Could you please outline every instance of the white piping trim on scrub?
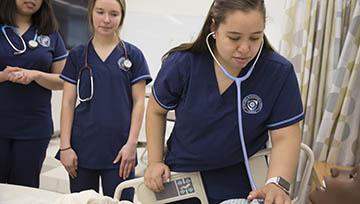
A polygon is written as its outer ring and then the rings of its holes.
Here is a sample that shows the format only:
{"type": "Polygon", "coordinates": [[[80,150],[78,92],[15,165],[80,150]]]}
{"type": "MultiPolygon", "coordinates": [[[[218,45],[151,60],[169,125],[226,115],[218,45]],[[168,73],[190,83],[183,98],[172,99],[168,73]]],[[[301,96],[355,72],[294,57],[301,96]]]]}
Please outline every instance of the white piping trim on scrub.
{"type": "Polygon", "coordinates": [[[297,119],[303,116],[304,114],[304,112],[302,112],[302,113],[289,119],[278,122],[271,124],[267,125],[267,127],[271,127],[269,128],[273,127],[287,123],[297,119]]]}
{"type": "Polygon", "coordinates": [[[154,86],[153,86],[152,90],[154,98],[160,106],[161,106],[165,109],[170,110],[174,109],[177,105],[169,106],[167,106],[161,103],[156,94],[156,92],[154,86]]]}
{"type": "Polygon", "coordinates": [[[142,79],[151,79],[151,76],[149,75],[143,75],[139,77],[138,77],[131,81],[131,85],[132,84],[136,82],[141,80],[142,79]]]}
{"type": "Polygon", "coordinates": [[[53,62],[58,60],[65,59],[68,55],[68,53],[65,54],[57,57],[54,57],[52,61],[53,61],[53,62]]]}
{"type": "Polygon", "coordinates": [[[74,84],[77,84],[77,81],[65,76],[64,76],[62,73],[59,77],[66,81],[70,82],[74,84]]]}

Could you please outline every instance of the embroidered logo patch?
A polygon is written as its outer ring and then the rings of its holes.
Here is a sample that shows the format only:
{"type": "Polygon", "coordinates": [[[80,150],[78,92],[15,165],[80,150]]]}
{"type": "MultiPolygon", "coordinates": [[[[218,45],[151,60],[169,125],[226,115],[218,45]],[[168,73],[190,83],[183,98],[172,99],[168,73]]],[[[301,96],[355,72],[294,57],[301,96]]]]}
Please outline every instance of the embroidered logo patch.
{"type": "Polygon", "coordinates": [[[50,37],[46,35],[39,35],[37,38],[38,43],[44,47],[49,47],[50,45],[50,37]]]}
{"type": "Polygon", "coordinates": [[[249,114],[256,114],[260,112],[263,106],[263,104],[262,100],[258,95],[254,94],[250,94],[244,98],[242,102],[242,107],[243,111],[249,114]]]}

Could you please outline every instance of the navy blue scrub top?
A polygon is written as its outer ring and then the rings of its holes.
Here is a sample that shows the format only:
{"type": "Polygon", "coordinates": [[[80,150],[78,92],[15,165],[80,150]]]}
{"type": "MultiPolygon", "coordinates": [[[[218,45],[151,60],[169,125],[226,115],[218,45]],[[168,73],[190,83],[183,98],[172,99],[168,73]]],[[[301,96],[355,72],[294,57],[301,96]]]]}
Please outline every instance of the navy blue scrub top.
{"type": "MultiPolygon", "coordinates": [[[[235,178],[224,172],[239,172],[242,168],[244,173],[243,156],[238,129],[237,102],[237,93],[235,82],[221,95],[219,91],[214,69],[213,59],[209,53],[174,52],[165,59],[154,83],[153,90],[154,98],[160,106],[168,110],[175,109],[176,121],[170,137],[167,142],[168,149],[165,160],[171,170],[180,172],[201,171],[205,186],[212,189],[207,189],[207,193],[214,197],[223,196],[220,192],[225,193],[221,188],[229,186],[225,183],[238,179],[245,181],[247,188],[240,183],[235,189],[250,189],[246,174],[239,175],[235,178]],[[222,179],[224,185],[217,185],[222,179]],[[216,180],[220,176],[221,180],[216,180]],[[221,186],[218,190],[216,186],[221,186]]],[[[296,76],[292,64],[284,58],[278,54],[264,49],[254,69],[249,77],[241,83],[241,100],[243,128],[247,150],[249,157],[264,147],[268,139],[268,131],[292,125],[303,119],[304,114],[296,76]]],[[[245,76],[253,63],[254,59],[240,72],[239,76],[245,76]]],[[[238,185],[234,182],[233,186],[238,185]]]]}
{"type": "MultiPolygon", "coordinates": [[[[53,127],[51,111],[51,91],[39,85],[35,82],[25,85],[5,81],[0,84],[0,94],[1,98],[0,103],[0,138],[21,139],[36,139],[49,138],[53,132],[53,127]]],[[[35,48],[29,48],[22,54],[18,55],[14,55],[15,50],[10,45],[3,34],[4,33],[0,33],[0,71],[2,71],[8,66],[13,66],[33,70],[38,70],[43,72],[50,73],[53,62],[65,59],[68,55],[62,39],[58,31],[47,36],[38,34],[37,40],[40,44],[35,48]]],[[[22,49],[23,47],[21,40],[12,29],[8,28],[6,33],[13,44],[18,48],[22,49]]],[[[33,40],[36,33],[36,30],[32,25],[22,36],[26,44],[31,40],[33,40]]]]}
{"type": "MultiPolygon", "coordinates": [[[[125,71],[119,68],[118,61],[124,54],[124,49],[120,47],[116,47],[104,62],[100,59],[91,43],[89,44],[88,53],[88,63],[92,68],[94,84],[94,94],[92,99],[87,102],[82,102],[76,107],[74,115],[71,137],[71,145],[77,154],[79,162],[79,166],[92,169],[109,169],[118,168],[118,164],[112,163],[121,147],[125,144],[128,138],[130,128],[132,108],[133,104],[131,86],[138,82],[144,80],[148,83],[152,80],[149,71],[147,63],[140,49],[129,43],[125,42],[129,58],[132,62],[132,66],[129,71],[125,71]]],[[[84,66],[86,47],[82,45],[71,50],[65,68],[60,76],[63,80],[76,85],[80,69],[84,66]]],[[[85,98],[90,96],[90,76],[88,71],[84,71],[81,76],[80,91],[81,98],[85,98]]]]}

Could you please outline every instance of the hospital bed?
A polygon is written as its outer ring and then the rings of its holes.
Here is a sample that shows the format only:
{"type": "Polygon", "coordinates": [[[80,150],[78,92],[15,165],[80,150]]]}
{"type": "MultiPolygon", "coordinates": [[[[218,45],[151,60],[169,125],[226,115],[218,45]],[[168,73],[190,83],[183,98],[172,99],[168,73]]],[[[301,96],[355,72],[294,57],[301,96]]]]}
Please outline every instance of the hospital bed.
{"type": "MultiPolygon", "coordinates": [[[[200,174],[199,172],[187,173],[180,173],[172,172],[171,181],[165,184],[165,190],[160,193],[154,193],[145,186],[143,177],[138,178],[126,181],[118,185],[115,191],[114,198],[119,200],[123,189],[128,188],[134,188],[138,199],[143,204],[161,204],[190,198],[194,197],[200,200],[202,204],[208,204],[204,188],[202,183],[200,174]]],[[[312,151],[306,144],[301,144],[301,158],[306,158],[298,160],[301,161],[298,169],[303,169],[303,172],[299,186],[296,191],[292,185],[291,189],[292,204],[306,204],[306,191],[311,174],[314,161],[314,156],[312,151]]],[[[256,172],[254,178],[257,186],[261,186],[265,183],[267,174],[269,154],[270,156],[271,147],[258,152],[250,158],[250,167],[252,172],[256,172]]],[[[234,200],[224,201],[223,204],[242,204],[247,203],[244,199],[236,199],[234,200]]],[[[252,202],[255,204],[260,202],[252,202]]]]}

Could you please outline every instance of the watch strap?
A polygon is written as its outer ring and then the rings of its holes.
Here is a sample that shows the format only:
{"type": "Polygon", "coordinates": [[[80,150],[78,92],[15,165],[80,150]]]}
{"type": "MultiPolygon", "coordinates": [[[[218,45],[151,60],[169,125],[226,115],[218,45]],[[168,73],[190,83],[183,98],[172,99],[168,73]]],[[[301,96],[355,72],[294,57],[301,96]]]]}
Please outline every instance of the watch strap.
{"type": "Polygon", "coordinates": [[[270,184],[274,184],[279,187],[288,194],[289,194],[290,188],[290,183],[283,178],[279,176],[270,178],[266,181],[265,185],[270,184]]]}

